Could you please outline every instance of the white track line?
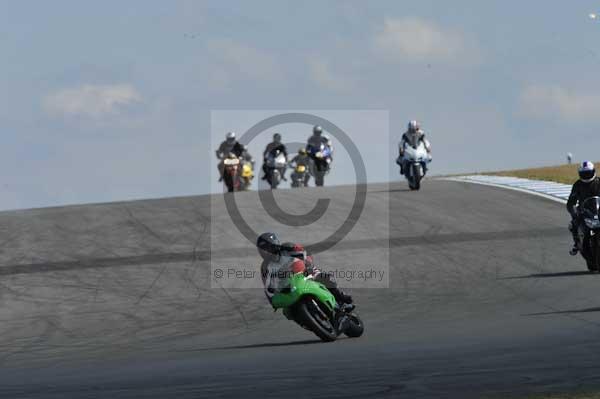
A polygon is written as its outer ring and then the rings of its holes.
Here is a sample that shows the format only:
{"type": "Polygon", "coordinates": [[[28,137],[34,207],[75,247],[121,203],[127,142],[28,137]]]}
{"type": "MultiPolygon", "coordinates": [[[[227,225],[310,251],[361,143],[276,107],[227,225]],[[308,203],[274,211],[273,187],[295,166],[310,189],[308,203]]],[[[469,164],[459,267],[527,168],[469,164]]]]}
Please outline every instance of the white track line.
{"type": "Polygon", "coordinates": [[[552,182],[534,180],[511,177],[496,176],[474,175],[461,176],[448,178],[443,178],[446,180],[464,182],[491,186],[523,192],[530,194],[535,195],[561,203],[565,204],[568,197],[571,191],[571,186],[569,185],[552,182]]]}

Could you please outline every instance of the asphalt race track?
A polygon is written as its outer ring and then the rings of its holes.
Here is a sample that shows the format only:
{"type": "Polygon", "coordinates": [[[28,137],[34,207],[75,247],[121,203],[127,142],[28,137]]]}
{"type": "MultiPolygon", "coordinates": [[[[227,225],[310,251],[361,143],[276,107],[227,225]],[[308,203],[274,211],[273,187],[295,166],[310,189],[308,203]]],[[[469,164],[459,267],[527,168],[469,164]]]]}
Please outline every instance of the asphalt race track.
{"type": "MultiPolygon", "coordinates": [[[[325,397],[485,398],[600,388],[600,275],[586,274],[584,260],[568,256],[570,242],[564,205],[518,192],[464,183],[429,180],[420,192],[409,192],[405,184],[369,185],[365,212],[349,237],[316,258],[329,263],[389,261],[389,289],[350,289],[367,328],[364,337],[325,344],[271,310],[260,289],[211,288],[211,255],[257,265],[258,255],[230,223],[221,196],[191,197],[54,208],[0,213],[0,398],[70,398],[325,397]]],[[[342,222],[353,199],[353,187],[322,189],[282,190],[276,194],[279,203],[294,209],[310,209],[319,195],[334,199],[323,223],[334,228],[342,222]]],[[[241,212],[257,228],[270,229],[269,221],[257,209],[257,193],[238,193],[241,212]]],[[[295,236],[296,229],[291,227],[280,232],[286,239],[310,241],[310,236],[295,236]]]]}

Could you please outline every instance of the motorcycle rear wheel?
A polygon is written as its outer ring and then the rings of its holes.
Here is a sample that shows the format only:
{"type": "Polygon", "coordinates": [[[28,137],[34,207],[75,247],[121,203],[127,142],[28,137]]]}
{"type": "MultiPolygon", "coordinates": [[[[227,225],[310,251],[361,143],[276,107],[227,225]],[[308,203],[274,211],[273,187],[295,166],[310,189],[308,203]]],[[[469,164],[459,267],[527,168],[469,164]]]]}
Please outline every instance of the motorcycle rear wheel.
{"type": "Polygon", "coordinates": [[[280,171],[274,170],[271,174],[269,181],[269,183],[271,187],[271,189],[277,189],[278,186],[281,180],[281,176],[279,172],[280,171]]]}
{"type": "Polygon", "coordinates": [[[363,334],[364,330],[364,325],[361,319],[356,315],[356,314],[352,313],[347,316],[349,317],[348,321],[348,325],[344,332],[345,335],[351,338],[359,337],[363,334]]]}

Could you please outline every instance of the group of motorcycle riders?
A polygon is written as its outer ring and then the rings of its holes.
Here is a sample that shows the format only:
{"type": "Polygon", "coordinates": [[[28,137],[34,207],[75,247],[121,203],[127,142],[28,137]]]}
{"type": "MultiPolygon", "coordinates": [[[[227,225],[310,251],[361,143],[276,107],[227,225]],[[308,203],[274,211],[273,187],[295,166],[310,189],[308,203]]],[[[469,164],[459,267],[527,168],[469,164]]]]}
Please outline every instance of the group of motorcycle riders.
{"type": "MultiPolygon", "coordinates": [[[[291,176],[292,180],[292,187],[307,186],[311,176],[315,176],[315,183],[318,187],[323,185],[322,175],[328,172],[330,164],[333,160],[333,149],[332,142],[329,136],[323,133],[323,128],[317,125],[313,127],[312,134],[309,138],[305,147],[299,148],[298,152],[292,159],[288,160],[289,156],[287,147],[282,141],[281,133],[275,133],[272,140],[263,151],[262,180],[266,180],[270,183],[272,188],[276,188],[270,172],[276,171],[280,180],[287,181],[285,174],[288,166],[294,170],[291,176]],[[279,167],[273,164],[273,160],[282,156],[279,167]],[[320,165],[324,165],[323,169],[320,165]]],[[[255,161],[248,151],[248,147],[237,141],[235,132],[228,132],[224,140],[216,151],[216,155],[220,162],[218,168],[220,177],[218,181],[223,181],[225,168],[228,159],[237,160],[254,170],[255,161]]],[[[430,160],[431,148],[429,141],[425,138],[425,134],[417,121],[413,120],[409,122],[407,131],[403,134],[399,146],[399,155],[396,162],[400,167],[400,173],[404,175],[405,167],[404,154],[407,146],[423,143],[430,160]]],[[[248,189],[252,174],[242,189],[248,189]]],[[[229,191],[236,191],[231,186],[229,191]]]]}
{"type": "MultiPolygon", "coordinates": [[[[303,273],[307,278],[324,284],[336,299],[338,310],[348,312],[354,309],[352,297],[339,290],[331,274],[319,270],[312,256],[308,254],[302,244],[289,242],[281,243],[278,237],[271,231],[260,235],[255,244],[262,259],[261,272],[266,296],[270,303],[276,289],[273,270],[289,270],[303,273]]],[[[585,161],[578,168],[579,178],[574,184],[567,202],[567,209],[572,218],[569,227],[573,240],[573,245],[569,252],[573,256],[582,251],[581,230],[583,222],[579,208],[587,198],[600,196],[600,179],[596,174],[593,162],[585,161]]],[[[287,164],[294,167],[301,165],[311,171],[315,158],[306,149],[325,146],[329,148],[328,156],[330,164],[333,151],[331,140],[320,126],[314,126],[312,135],[307,142],[307,146],[299,149],[297,154],[287,164]]],[[[406,165],[403,157],[407,147],[422,142],[430,159],[431,147],[418,123],[414,120],[409,122],[407,131],[403,134],[399,146],[399,155],[396,163],[401,167],[401,175],[405,172],[406,165]]],[[[254,161],[247,148],[236,140],[235,133],[229,132],[217,151],[217,157],[222,160],[229,156],[254,165],[254,161]]],[[[268,158],[275,153],[282,154],[287,161],[288,155],[287,148],[282,142],[281,134],[275,132],[272,142],[268,144],[263,153],[263,179],[268,179],[268,158]]],[[[218,168],[223,180],[223,161],[218,168]]],[[[307,173],[303,185],[307,186],[309,177],[307,173]]],[[[283,169],[281,179],[287,180],[283,169]]]]}
{"type": "MultiPolygon", "coordinates": [[[[282,141],[281,133],[275,133],[272,140],[263,151],[262,180],[268,180],[273,189],[277,187],[272,182],[271,172],[277,172],[280,180],[287,181],[285,174],[287,167],[293,168],[292,186],[307,186],[311,175],[315,176],[316,170],[315,163],[319,162],[318,158],[322,148],[326,148],[327,154],[325,162],[329,165],[332,160],[333,148],[331,140],[328,135],[324,134],[321,126],[314,126],[312,134],[309,138],[305,147],[300,148],[295,156],[288,160],[289,156],[287,147],[282,141]],[[282,159],[281,163],[271,165],[277,159],[282,159]]],[[[216,156],[220,160],[218,168],[220,176],[219,181],[223,181],[225,167],[227,158],[233,159],[237,158],[241,162],[251,166],[253,171],[255,162],[253,158],[249,153],[246,146],[237,141],[235,132],[226,133],[226,139],[220,145],[216,152],[216,156]]],[[[323,185],[317,181],[316,185],[323,185]]]]}

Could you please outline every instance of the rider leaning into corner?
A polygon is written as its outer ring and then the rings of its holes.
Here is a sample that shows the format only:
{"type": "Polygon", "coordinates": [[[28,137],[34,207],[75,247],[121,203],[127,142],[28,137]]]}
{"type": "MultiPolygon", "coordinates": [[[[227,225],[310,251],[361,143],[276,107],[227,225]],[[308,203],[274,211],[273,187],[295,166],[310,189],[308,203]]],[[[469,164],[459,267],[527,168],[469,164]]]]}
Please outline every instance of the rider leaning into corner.
{"type": "Polygon", "coordinates": [[[342,292],[338,287],[331,274],[322,272],[315,266],[313,257],[308,255],[304,247],[300,244],[290,243],[291,242],[281,244],[277,236],[273,233],[267,232],[258,237],[256,245],[259,253],[262,258],[261,270],[261,274],[265,290],[265,294],[270,303],[273,296],[277,290],[277,276],[282,272],[290,271],[293,273],[304,272],[305,276],[325,285],[334,296],[339,306],[343,306],[345,310],[352,310],[354,307],[352,297],[342,292]]]}
{"type": "Polygon", "coordinates": [[[578,215],[578,206],[582,204],[586,199],[595,196],[600,196],[600,178],[596,176],[595,167],[593,163],[585,160],[578,168],[579,178],[574,184],[567,202],[567,209],[570,214],[572,219],[569,225],[569,230],[571,231],[574,243],[570,253],[573,256],[577,254],[579,250],[579,238],[578,229],[581,221],[578,215]]]}
{"type": "Polygon", "coordinates": [[[399,144],[399,156],[395,162],[400,166],[402,175],[404,173],[403,169],[403,165],[402,158],[403,158],[406,146],[414,143],[423,142],[428,154],[431,158],[431,146],[429,142],[425,136],[425,132],[421,128],[419,123],[415,120],[411,120],[408,124],[408,128],[406,132],[402,136],[401,140],[399,144]]]}
{"type": "MultiPolygon", "coordinates": [[[[280,133],[275,133],[273,136],[273,141],[268,144],[265,149],[263,153],[263,167],[262,167],[264,175],[263,174],[262,180],[266,180],[267,172],[267,167],[266,163],[268,154],[273,152],[279,150],[284,154],[287,160],[288,155],[286,146],[282,142],[282,137],[280,133]]],[[[285,168],[282,172],[282,178],[284,181],[288,179],[285,178],[285,168]]]]}
{"type": "Polygon", "coordinates": [[[223,176],[224,166],[222,160],[232,152],[237,158],[244,156],[245,152],[247,155],[247,150],[244,145],[243,145],[237,141],[235,132],[228,132],[226,135],[226,139],[221,143],[219,147],[216,151],[217,158],[221,161],[218,166],[220,176],[219,181],[222,181],[223,176]]]}

